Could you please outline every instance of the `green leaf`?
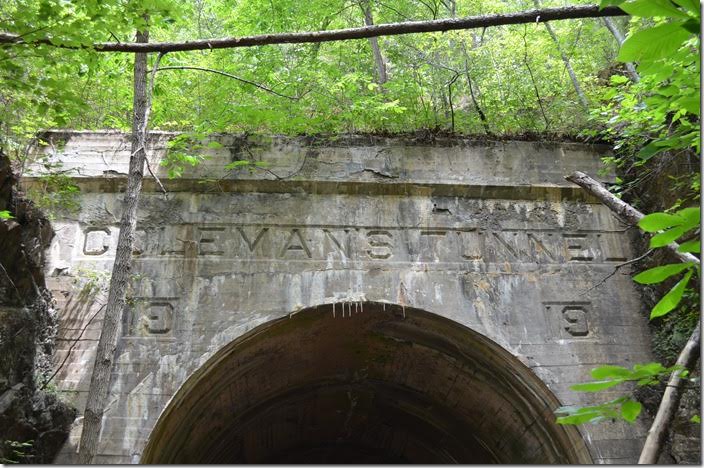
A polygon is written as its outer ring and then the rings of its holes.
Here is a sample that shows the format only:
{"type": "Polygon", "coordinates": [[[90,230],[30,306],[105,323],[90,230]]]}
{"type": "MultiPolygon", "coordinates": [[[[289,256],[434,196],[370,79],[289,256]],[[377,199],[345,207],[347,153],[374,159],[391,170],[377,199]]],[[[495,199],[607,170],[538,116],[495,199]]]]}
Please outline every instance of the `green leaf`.
{"type": "Polygon", "coordinates": [[[633,367],[633,376],[637,378],[648,376],[656,376],[660,374],[669,372],[669,369],[665,368],[661,363],[657,362],[652,362],[645,364],[635,364],[633,367]]]}
{"type": "Polygon", "coordinates": [[[621,384],[624,380],[606,380],[604,381],[599,381],[573,385],[569,388],[574,391],[591,392],[596,392],[621,384]]]}
{"type": "Polygon", "coordinates": [[[603,412],[596,410],[591,410],[566,416],[562,416],[557,418],[556,422],[559,424],[568,425],[573,425],[582,424],[597,419],[603,418],[603,412]]]}
{"type": "Polygon", "coordinates": [[[699,415],[695,415],[690,418],[690,422],[697,423],[701,424],[701,417],[699,415]]]}
{"type": "Polygon", "coordinates": [[[673,65],[669,63],[658,60],[651,60],[643,59],[638,66],[638,71],[643,75],[648,75],[658,82],[666,79],[670,77],[675,73],[675,69],[673,65]]]}
{"type": "Polygon", "coordinates": [[[14,217],[9,210],[0,210],[0,220],[11,219],[15,218],[14,217]]]}
{"type": "Polygon", "coordinates": [[[666,86],[657,88],[657,90],[658,94],[669,97],[677,95],[679,95],[680,91],[679,87],[673,85],[670,85],[666,86]]]}
{"type": "Polygon", "coordinates": [[[701,13],[700,8],[701,8],[699,0],[672,0],[677,4],[684,8],[691,13],[695,14],[698,19],[701,13]]]}
{"type": "Polygon", "coordinates": [[[660,141],[654,141],[642,148],[638,153],[638,158],[645,162],[654,156],[662,152],[667,150],[669,148],[660,146],[660,141]]]}
{"type": "Polygon", "coordinates": [[[690,19],[683,24],[683,28],[693,34],[698,34],[700,30],[700,20],[690,19]]]}
{"type": "Polygon", "coordinates": [[[650,232],[656,232],[673,226],[677,226],[683,223],[682,217],[671,214],[658,212],[644,216],[638,223],[638,225],[643,231],[650,232]]]}
{"type": "Polygon", "coordinates": [[[687,253],[701,253],[701,243],[699,239],[693,239],[688,241],[681,244],[677,249],[678,252],[687,253]]]}
{"type": "Polygon", "coordinates": [[[690,270],[683,279],[678,282],[655,306],[651,311],[650,318],[651,319],[665,315],[674,309],[680,302],[687,285],[693,273],[694,272],[690,270]]]}
{"type": "Polygon", "coordinates": [[[556,422],[560,424],[582,424],[588,422],[597,422],[604,419],[613,419],[621,417],[621,412],[618,410],[618,406],[629,400],[628,397],[621,397],[598,405],[582,407],[561,407],[554,411],[558,417],[556,422]]]}
{"type": "Polygon", "coordinates": [[[679,273],[690,267],[692,263],[678,263],[676,264],[672,264],[655,267],[644,271],[633,277],[633,280],[641,284],[652,284],[659,283],[670,277],[679,273]]]}
{"type": "Polygon", "coordinates": [[[682,27],[684,21],[675,21],[638,31],[627,38],[622,45],[618,56],[618,60],[624,62],[631,62],[646,59],[652,60],[666,57],[674,53],[682,44],[686,40],[690,37],[691,33],[682,27]]]}
{"type": "Polygon", "coordinates": [[[627,77],[622,75],[612,75],[610,78],[610,82],[613,84],[623,84],[628,82],[631,80],[627,77]]]}
{"type": "Polygon", "coordinates": [[[220,143],[216,141],[210,141],[207,146],[207,148],[212,149],[219,149],[223,148],[223,145],[220,143]]]}
{"type": "Polygon", "coordinates": [[[701,212],[699,207],[692,207],[688,208],[685,208],[677,212],[676,215],[680,217],[684,220],[684,226],[686,226],[690,229],[699,225],[700,223],[700,216],[701,212]]]}
{"type": "Polygon", "coordinates": [[[627,0],[601,0],[599,8],[602,9],[608,6],[618,6],[624,3],[627,0]]]}
{"type": "Polygon", "coordinates": [[[230,170],[247,166],[251,164],[251,162],[247,160],[237,160],[225,165],[225,170],[230,170]]]}
{"type": "Polygon", "coordinates": [[[700,115],[700,101],[699,97],[689,97],[685,98],[681,98],[677,100],[674,104],[684,109],[688,112],[695,115],[700,115]]]}
{"type": "Polygon", "coordinates": [[[599,380],[603,380],[613,378],[626,378],[632,374],[630,370],[624,367],[620,366],[608,365],[604,365],[591,370],[591,374],[592,378],[599,380]]]}
{"type": "Polygon", "coordinates": [[[688,19],[688,15],[674,6],[669,0],[636,0],[634,1],[625,3],[621,5],[621,9],[633,16],[648,17],[660,16],[661,17],[670,17],[688,19]]]}
{"type": "Polygon", "coordinates": [[[633,400],[629,400],[622,404],[621,411],[621,415],[626,421],[630,422],[634,422],[640,413],[641,413],[642,407],[641,403],[633,400]]]}
{"type": "Polygon", "coordinates": [[[650,248],[656,248],[665,246],[676,240],[690,229],[685,226],[676,226],[661,233],[657,234],[651,238],[650,243],[650,248]]]}

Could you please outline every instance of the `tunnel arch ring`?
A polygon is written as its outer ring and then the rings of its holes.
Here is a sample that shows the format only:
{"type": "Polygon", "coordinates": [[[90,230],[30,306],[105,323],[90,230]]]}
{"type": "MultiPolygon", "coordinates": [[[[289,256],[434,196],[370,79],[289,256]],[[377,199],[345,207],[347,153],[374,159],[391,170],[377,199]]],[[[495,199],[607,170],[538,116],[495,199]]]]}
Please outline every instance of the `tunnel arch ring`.
{"type": "Polygon", "coordinates": [[[152,430],[141,458],[141,463],[410,463],[592,463],[586,443],[575,427],[556,425],[553,411],[561,404],[544,383],[520,360],[488,338],[460,324],[424,310],[377,302],[364,302],[362,310],[344,317],[333,313],[333,304],[319,305],[261,325],[224,346],[186,380],[165,408],[152,430]]]}

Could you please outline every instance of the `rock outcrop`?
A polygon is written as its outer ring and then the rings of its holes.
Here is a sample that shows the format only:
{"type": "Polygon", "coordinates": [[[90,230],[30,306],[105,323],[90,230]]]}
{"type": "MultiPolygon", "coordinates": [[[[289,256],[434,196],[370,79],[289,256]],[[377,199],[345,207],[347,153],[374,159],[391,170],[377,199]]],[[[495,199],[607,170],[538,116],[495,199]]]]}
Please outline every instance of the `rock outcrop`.
{"type": "Polygon", "coordinates": [[[51,296],[45,285],[43,270],[45,251],[53,236],[49,222],[35,206],[18,192],[16,178],[13,174],[9,158],[0,152],[0,211],[8,210],[13,218],[0,220],[0,463],[51,463],[67,436],[76,411],[58,399],[57,394],[41,389],[51,374],[51,359],[57,323],[51,296]]]}

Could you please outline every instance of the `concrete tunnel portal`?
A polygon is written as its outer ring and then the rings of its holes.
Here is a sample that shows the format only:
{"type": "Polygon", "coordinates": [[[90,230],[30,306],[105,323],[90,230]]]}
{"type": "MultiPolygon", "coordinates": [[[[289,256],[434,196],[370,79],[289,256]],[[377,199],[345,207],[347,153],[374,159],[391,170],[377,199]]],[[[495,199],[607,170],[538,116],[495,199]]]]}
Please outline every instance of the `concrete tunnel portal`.
{"type": "Polygon", "coordinates": [[[502,347],[485,337],[453,321],[419,309],[373,302],[316,306],[259,326],[219,350],[184,383],[156,422],[142,455],[141,463],[589,463],[593,462],[583,439],[574,427],[556,425],[553,411],[560,403],[534,373],[502,347]]]}

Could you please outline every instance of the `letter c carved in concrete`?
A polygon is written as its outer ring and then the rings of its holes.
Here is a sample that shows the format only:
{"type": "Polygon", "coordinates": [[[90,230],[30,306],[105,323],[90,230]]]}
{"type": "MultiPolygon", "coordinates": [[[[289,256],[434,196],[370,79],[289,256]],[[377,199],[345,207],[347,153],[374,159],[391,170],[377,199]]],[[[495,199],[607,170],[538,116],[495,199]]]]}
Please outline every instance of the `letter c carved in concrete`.
{"type": "Polygon", "coordinates": [[[106,253],[110,247],[111,230],[106,227],[104,228],[88,228],[85,232],[83,251],[85,255],[97,256],[106,253]]]}

